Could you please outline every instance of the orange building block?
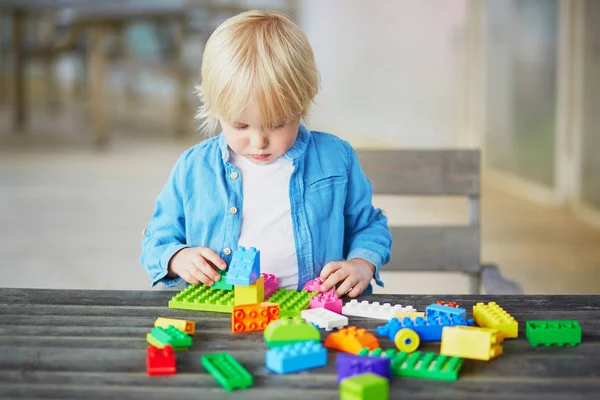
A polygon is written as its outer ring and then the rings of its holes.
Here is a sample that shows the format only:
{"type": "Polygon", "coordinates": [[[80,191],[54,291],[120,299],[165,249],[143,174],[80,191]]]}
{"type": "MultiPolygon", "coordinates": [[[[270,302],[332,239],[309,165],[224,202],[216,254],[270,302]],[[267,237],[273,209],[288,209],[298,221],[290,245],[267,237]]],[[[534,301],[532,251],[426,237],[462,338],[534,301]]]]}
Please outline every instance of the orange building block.
{"type": "Polygon", "coordinates": [[[264,330],[269,323],[280,318],[280,309],[277,303],[262,302],[258,304],[238,305],[233,307],[232,314],[232,332],[235,333],[264,330]]]}
{"type": "Polygon", "coordinates": [[[380,348],[377,338],[372,334],[368,332],[363,328],[357,328],[354,326],[348,326],[347,328],[341,329],[339,331],[329,334],[323,346],[352,354],[357,354],[365,347],[372,350],[380,348]]]}

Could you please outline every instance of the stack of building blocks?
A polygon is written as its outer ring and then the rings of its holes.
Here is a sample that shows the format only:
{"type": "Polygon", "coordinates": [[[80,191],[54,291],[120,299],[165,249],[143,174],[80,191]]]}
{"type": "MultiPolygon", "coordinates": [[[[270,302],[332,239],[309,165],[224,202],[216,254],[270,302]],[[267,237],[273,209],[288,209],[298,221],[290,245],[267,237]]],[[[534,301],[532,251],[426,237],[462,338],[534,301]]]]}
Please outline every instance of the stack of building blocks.
{"type": "Polygon", "coordinates": [[[167,346],[160,348],[151,345],[147,347],[146,363],[147,369],[147,374],[151,376],[172,375],[176,374],[176,361],[174,351],[171,346],[167,346]]]}
{"type": "Polygon", "coordinates": [[[380,304],[379,302],[370,303],[366,301],[359,302],[354,299],[347,303],[342,308],[342,314],[349,316],[355,316],[378,319],[389,320],[395,317],[395,313],[400,312],[411,312],[416,311],[413,306],[392,305],[389,303],[380,304]]]}
{"type": "Polygon", "coordinates": [[[363,328],[358,329],[354,326],[350,326],[336,332],[329,334],[325,341],[324,345],[326,347],[353,354],[357,354],[365,347],[372,350],[380,347],[379,343],[375,337],[375,336],[368,332],[363,328]]]}
{"type": "Polygon", "coordinates": [[[282,317],[301,317],[301,311],[307,309],[309,306],[310,299],[319,294],[318,292],[314,292],[280,289],[265,301],[275,303],[280,305],[280,312],[282,317]]]}
{"type": "Polygon", "coordinates": [[[220,276],[220,280],[214,282],[214,283],[211,287],[215,289],[226,290],[231,290],[233,289],[233,285],[227,283],[227,271],[221,270],[217,270],[220,276]]]}
{"type": "Polygon", "coordinates": [[[201,363],[204,367],[226,391],[231,391],[238,389],[245,389],[250,387],[254,384],[253,377],[240,363],[227,353],[219,353],[206,355],[201,357],[201,363]]]}
{"type": "Polygon", "coordinates": [[[395,336],[400,329],[409,328],[416,332],[419,336],[420,342],[431,341],[439,341],[442,337],[442,329],[447,326],[473,326],[473,320],[465,320],[460,317],[452,317],[444,315],[445,316],[425,319],[418,317],[413,320],[409,318],[405,318],[401,321],[395,318],[391,320],[386,324],[377,328],[376,332],[380,335],[389,337],[390,341],[395,341],[395,336]]]}
{"type": "Polygon", "coordinates": [[[279,283],[278,279],[275,275],[271,274],[261,273],[264,279],[264,298],[268,298],[274,294],[279,288],[279,283]]]}
{"type": "Polygon", "coordinates": [[[544,345],[549,346],[554,345],[563,346],[567,344],[574,346],[582,342],[582,330],[578,321],[572,320],[540,320],[536,321],[526,321],[526,337],[532,346],[544,345]]]}
{"type": "Polygon", "coordinates": [[[264,330],[268,325],[271,322],[279,319],[279,305],[272,303],[263,302],[258,304],[244,305],[238,305],[234,306],[232,314],[232,332],[235,333],[264,330]]]}
{"type": "Polygon", "coordinates": [[[257,304],[264,301],[264,276],[260,276],[255,282],[247,286],[239,285],[234,285],[234,304],[236,305],[257,304]]]}
{"type": "Polygon", "coordinates": [[[331,311],[338,314],[342,314],[342,300],[337,296],[333,290],[328,292],[319,294],[314,297],[310,300],[309,308],[314,309],[319,308],[323,308],[331,311]]]}
{"type": "Polygon", "coordinates": [[[366,374],[358,375],[342,380],[339,387],[340,389],[340,400],[370,400],[374,399],[381,400],[389,400],[389,381],[386,379],[375,374],[367,373],[366,374]]]}
{"type": "Polygon", "coordinates": [[[500,355],[504,352],[501,344],[504,339],[502,334],[496,329],[465,326],[456,326],[454,327],[444,327],[443,330],[440,353],[444,355],[487,361],[500,355]]]}
{"type": "Polygon", "coordinates": [[[460,317],[466,320],[466,310],[463,308],[454,307],[446,305],[441,305],[436,303],[431,305],[427,307],[425,312],[427,318],[445,316],[460,317]]]}
{"type": "Polygon", "coordinates": [[[147,334],[146,339],[149,344],[158,348],[162,348],[169,346],[176,350],[185,350],[192,346],[192,339],[189,335],[173,326],[167,327],[169,328],[155,327],[147,334]]]}
{"type": "Polygon", "coordinates": [[[413,330],[409,328],[404,328],[399,330],[396,334],[394,339],[394,343],[399,351],[408,352],[413,352],[419,347],[420,343],[420,338],[418,334],[413,330]]]}
{"type": "Polygon", "coordinates": [[[170,299],[168,304],[169,308],[205,311],[220,312],[231,313],[234,303],[234,292],[225,290],[215,289],[209,286],[202,284],[189,286],[170,299]]]}
{"type": "Polygon", "coordinates": [[[306,322],[300,317],[296,317],[292,318],[288,317],[281,317],[281,319],[271,322],[264,331],[264,338],[265,342],[269,348],[279,347],[300,342],[312,341],[317,342],[321,342],[321,336],[318,328],[306,322]]]}
{"type": "Polygon", "coordinates": [[[336,357],[337,377],[337,382],[339,383],[344,379],[349,377],[366,373],[372,373],[390,380],[392,376],[391,371],[391,358],[375,357],[367,357],[344,353],[338,353],[336,357]]]}
{"type": "Polygon", "coordinates": [[[473,306],[473,316],[476,323],[481,327],[496,329],[502,333],[505,339],[518,337],[518,322],[508,313],[502,308],[494,302],[490,302],[486,305],[480,302],[473,306]]]}
{"type": "Polygon", "coordinates": [[[241,245],[237,250],[233,252],[232,259],[230,263],[226,278],[226,283],[232,285],[250,286],[260,277],[260,253],[256,248],[252,247],[247,249],[241,245]]]}
{"type": "Polygon", "coordinates": [[[348,325],[348,318],[344,316],[331,311],[324,308],[315,308],[313,309],[303,310],[301,313],[302,318],[309,323],[314,325],[327,331],[331,331],[336,328],[342,328],[348,325]]]}
{"type": "Polygon", "coordinates": [[[320,343],[312,341],[304,341],[273,348],[267,351],[266,356],[266,365],[268,369],[279,374],[285,374],[321,367],[327,365],[327,351],[320,343]]]}
{"type": "Polygon", "coordinates": [[[159,317],[155,321],[154,326],[157,327],[168,328],[169,326],[173,326],[189,335],[193,335],[195,330],[195,322],[187,320],[176,319],[159,317]]]}

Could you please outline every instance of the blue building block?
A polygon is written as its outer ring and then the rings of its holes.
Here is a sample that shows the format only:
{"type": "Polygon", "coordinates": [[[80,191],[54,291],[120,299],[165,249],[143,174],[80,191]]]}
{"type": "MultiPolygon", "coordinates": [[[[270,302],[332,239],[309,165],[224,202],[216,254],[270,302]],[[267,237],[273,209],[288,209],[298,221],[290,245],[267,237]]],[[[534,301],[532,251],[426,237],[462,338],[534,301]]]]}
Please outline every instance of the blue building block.
{"type": "Polygon", "coordinates": [[[279,374],[284,374],[325,366],[327,362],[327,350],[323,347],[321,343],[317,343],[312,341],[307,341],[283,346],[270,349],[266,353],[266,365],[268,369],[279,374]]]}
{"type": "Polygon", "coordinates": [[[428,341],[440,341],[442,336],[442,331],[445,326],[473,326],[475,322],[471,319],[467,320],[459,316],[453,317],[445,315],[444,316],[425,319],[419,316],[414,320],[407,317],[400,321],[396,318],[394,318],[384,325],[380,326],[376,329],[377,333],[382,336],[388,336],[393,343],[396,334],[400,329],[409,328],[415,331],[419,336],[421,342],[428,341]]]}
{"type": "Polygon", "coordinates": [[[337,382],[339,383],[344,379],[353,376],[368,373],[372,373],[391,380],[392,375],[391,366],[391,358],[378,357],[360,356],[340,352],[337,355],[337,382]]]}
{"type": "Polygon", "coordinates": [[[454,316],[458,316],[466,320],[466,310],[463,308],[459,308],[451,307],[434,303],[427,307],[425,316],[428,318],[433,317],[438,317],[444,315],[454,316]]]}
{"type": "Polygon", "coordinates": [[[260,277],[260,251],[253,247],[247,249],[241,245],[233,254],[226,277],[226,283],[231,285],[250,286],[260,277]]]}

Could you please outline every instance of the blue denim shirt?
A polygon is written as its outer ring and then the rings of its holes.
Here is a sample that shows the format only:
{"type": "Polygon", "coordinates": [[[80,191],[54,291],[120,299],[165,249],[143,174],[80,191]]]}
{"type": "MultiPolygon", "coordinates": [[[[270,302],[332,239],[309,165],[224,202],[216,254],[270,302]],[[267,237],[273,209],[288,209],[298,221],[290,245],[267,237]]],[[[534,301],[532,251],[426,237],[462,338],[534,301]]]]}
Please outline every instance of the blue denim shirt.
{"type": "MultiPolygon", "coordinates": [[[[309,131],[301,124],[296,141],[284,156],[292,160],[294,168],[289,186],[292,220],[299,272],[298,289],[302,288],[306,282],[318,276],[321,270],[328,262],[356,258],[364,259],[376,266],[375,281],[383,287],[379,274],[382,265],[390,261],[391,235],[387,225],[387,217],[372,205],[372,185],[364,174],[354,151],[349,143],[331,134],[309,131]]],[[[212,248],[228,265],[237,246],[240,233],[243,202],[241,173],[230,161],[229,150],[223,134],[198,144],[183,153],[175,164],[167,181],[156,201],[155,211],[143,235],[140,262],[153,280],[152,285],[163,283],[168,287],[176,285],[183,280],[179,277],[172,279],[167,277],[168,264],[173,255],[182,248],[202,246],[212,248]],[[238,212],[232,212],[234,206],[238,212]]],[[[365,293],[373,291],[370,284],[365,293]]]]}

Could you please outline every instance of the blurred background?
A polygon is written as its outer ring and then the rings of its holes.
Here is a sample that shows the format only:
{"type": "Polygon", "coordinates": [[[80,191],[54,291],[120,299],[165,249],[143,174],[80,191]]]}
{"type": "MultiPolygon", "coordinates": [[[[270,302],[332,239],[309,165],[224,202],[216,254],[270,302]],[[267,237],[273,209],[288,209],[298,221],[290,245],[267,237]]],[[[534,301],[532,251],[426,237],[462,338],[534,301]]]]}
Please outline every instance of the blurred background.
{"type": "MultiPolygon", "coordinates": [[[[600,0],[323,0],[240,1],[178,0],[0,0],[0,287],[28,287],[111,289],[148,289],[151,281],[138,263],[141,234],[152,213],[155,200],[180,152],[201,140],[193,114],[199,103],[193,88],[198,82],[204,44],[214,29],[228,17],[254,7],[286,12],[304,29],[313,47],[323,84],[308,122],[308,128],[332,132],[351,142],[358,149],[481,149],[481,260],[498,264],[504,276],[519,283],[527,294],[556,293],[600,293],[600,0]]],[[[376,205],[383,208],[393,225],[453,225],[468,220],[467,198],[375,196],[376,205]]],[[[468,288],[467,278],[459,274],[384,273],[385,288],[375,291],[403,293],[464,293],[468,288]]]]}

